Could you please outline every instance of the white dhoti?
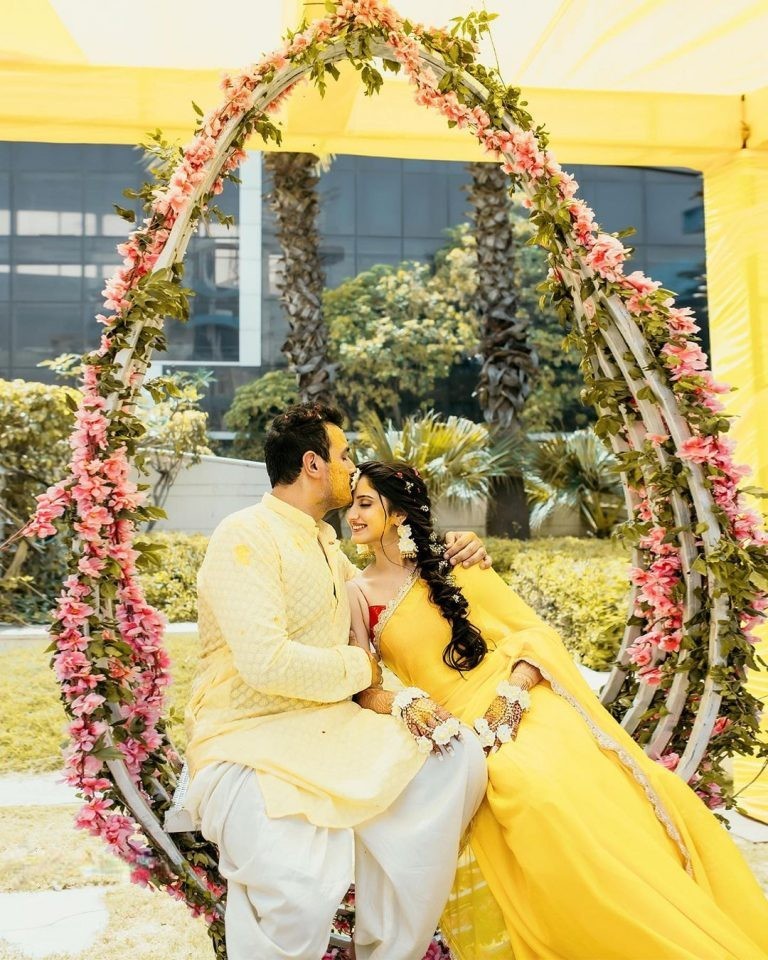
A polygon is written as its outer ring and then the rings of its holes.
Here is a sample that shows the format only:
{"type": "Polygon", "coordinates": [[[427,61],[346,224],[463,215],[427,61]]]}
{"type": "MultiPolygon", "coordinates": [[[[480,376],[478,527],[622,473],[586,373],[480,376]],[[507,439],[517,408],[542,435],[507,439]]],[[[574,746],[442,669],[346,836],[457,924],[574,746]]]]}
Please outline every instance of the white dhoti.
{"type": "Polygon", "coordinates": [[[431,756],[389,809],[352,829],[319,828],[302,817],[268,818],[256,772],[236,764],[221,763],[204,768],[192,781],[187,802],[201,822],[201,832],[219,848],[221,874],[229,882],[225,923],[228,960],[320,960],[327,946],[333,917],[351,881],[356,884],[356,953],[358,960],[422,960],[452,886],[461,838],[486,790],[486,760],[476,737],[465,729],[463,741],[454,744],[454,754],[442,760],[431,756]]]}

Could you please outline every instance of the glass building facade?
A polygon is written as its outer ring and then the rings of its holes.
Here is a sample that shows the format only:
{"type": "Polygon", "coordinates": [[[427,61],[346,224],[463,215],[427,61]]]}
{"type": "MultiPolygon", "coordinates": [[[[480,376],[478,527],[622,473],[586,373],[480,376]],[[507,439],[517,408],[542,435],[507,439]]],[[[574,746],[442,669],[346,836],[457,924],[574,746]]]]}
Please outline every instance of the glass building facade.
{"type": "MultiPolygon", "coordinates": [[[[98,343],[100,329],[93,316],[101,310],[101,290],[119,261],[115,248],[131,228],[114,210],[113,203],[129,206],[121,191],[139,185],[145,177],[141,155],[133,147],[0,142],[0,377],[49,380],[52,374],[36,364],[66,352],[80,353],[98,343]]],[[[178,365],[212,370],[215,379],[206,402],[213,430],[218,430],[237,386],[282,363],[281,347],[286,331],[275,283],[280,254],[259,155],[254,153],[242,168],[242,185],[228,185],[218,204],[236,219],[233,229],[209,224],[191,242],[185,262],[185,282],[195,292],[189,324],[169,326],[169,352],[158,359],[158,367],[178,365]]],[[[445,241],[445,230],[467,220],[467,169],[462,163],[339,156],[321,177],[321,248],[329,287],[376,264],[411,260],[430,261],[445,241]]],[[[694,306],[706,329],[706,302],[697,296],[705,261],[701,176],[686,170],[574,166],[582,197],[595,209],[602,228],[611,232],[634,226],[638,232],[625,242],[635,247],[633,265],[679,293],[680,302],[694,306]]]]}

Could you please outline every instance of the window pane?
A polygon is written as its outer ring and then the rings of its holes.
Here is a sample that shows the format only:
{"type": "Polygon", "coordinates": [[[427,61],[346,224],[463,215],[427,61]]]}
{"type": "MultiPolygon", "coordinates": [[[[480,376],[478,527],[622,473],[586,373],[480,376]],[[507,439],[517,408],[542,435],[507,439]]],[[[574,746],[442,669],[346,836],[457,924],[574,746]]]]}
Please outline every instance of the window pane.
{"type": "Polygon", "coordinates": [[[10,321],[10,306],[6,303],[0,301],[0,366],[6,368],[10,368],[10,342],[11,338],[10,321]]]}
{"type": "Polygon", "coordinates": [[[32,301],[55,303],[59,301],[71,303],[82,301],[82,278],[83,268],[82,264],[19,263],[14,266],[13,277],[13,300],[18,301],[32,301]]]}
{"type": "Polygon", "coordinates": [[[440,235],[449,225],[448,179],[444,174],[426,173],[406,173],[403,178],[404,200],[404,214],[403,233],[405,237],[420,237],[434,235],[440,235]]]}
{"type": "Polygon", "coordinates": [[[138,186],[138,181],[131,181],[126,171],[116,174],[107,174],[101,173],[89,174],[84,185],[85,233],[90,236],[105,236],[125,239],[132,228],[131,224],[115,213],[114,203],[124,207],[139,210],[135,203],[123,197],[122,191],[127,188],[134,188],[138,186]]]}
{"type": "Polygon", "coordinates": [[[43,176],[37,174],[19,173],[15,175],[14,198],[16,209],[16,232],[21,236],[54,235],[81,235],[83,230],[82,197],[82,178],[72,174],[47,174],[43,176]]]}
{"type": "Polygon", "coordinates": [[[317,225],[322,235],[335,234],[355,235],[355,173],[347,168],[341,167],[334,161],[328,173],[321,177],[318,188],[320,200],[320,213],[317,225]]]}
{"type": "Polygon", "coordinates": [[[12,307],[13,329],[13,367],[35,367],[40,361],[52,358],[66,352],[82,353],[84,349],[84,342],[80,309],[78,305],[57,306],[54,310],[47,303],[17,304],[12,307]]]}
{"type": "Polygon", "coordinates": [[[9,188],[10,178],[9,174],[0,172],[0,236],[6,236],[10,234],[10,201],[9,188]]]}
{"type": "Polygon", "coordinates": [[[359,237],[357,247],[357,272],[362,272],[377,264],[389,264],[396,265],[403,259],[402,252],[402,242],[400,238],[359,237]]]}
{"type": "Polygon", "coordinates": [[[357,201],[357,236],[380,237],[400,237],[402,228],[401,202],[402,200],[400,171],[394,173],[381,171],[376,173],[375,177],[358,176],[356,193],[357,201]]]}
{"type": "Polygon", "coordinates": [[[689,211],[702,205],[701,198],[697,196],[700,188],[697,178],[680,177],[670,181],[662,182],[651,182],[650,188],[646,192],[646,204],[649,242],[668,244],[678,242],[689,243],[691,239],[689,229],[691,215],[689,211]]]}

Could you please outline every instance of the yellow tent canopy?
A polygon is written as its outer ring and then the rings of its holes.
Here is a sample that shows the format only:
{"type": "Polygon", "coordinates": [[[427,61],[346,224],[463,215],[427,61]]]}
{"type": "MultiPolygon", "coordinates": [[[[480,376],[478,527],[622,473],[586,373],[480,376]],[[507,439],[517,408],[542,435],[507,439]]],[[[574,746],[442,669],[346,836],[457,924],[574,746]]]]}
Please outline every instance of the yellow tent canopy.
{"type": "MultiPolygon", "coordinates": [[[[501,15],[493,24],[493,43],[484,42],[481,60],[498,64],[505,82],[521,86],[535,118],[550,130],[552,148],[561,163],[691,166],[704,172],[708,281],[712,358],[715,374],[739,388],[731,401],[741,458],[754,466],[759,484],[768,487],[768,436],[760,420],[768,406],[768,245],[763,241],[768,205],[768,0],[500,0],[488,0],[488,7],[501,15]]],[[[324,13],[324,2],[232,0],[222,6],[199,0],[4,0],[0,33],[0,139],[57,142],[135,143],[156,126],[172,137],[188,139],[193,126],[192,98],[205,110],[218,104],[220,73],[239,68],[277,46],[285,30],[324,13]]],[[[321,106],[314,88],[297,90],[283,111],[284,149],[417,158],[480,159],[479,150],[468,137],[414,104],[406,81],[388,77],[380,96],[365,99],[355,71],[346,69],[321,106]]],[[[446,24],[450,18],[486,6],[481,0],[394,0],[400,14],[427,24],[446,24]]],[[[746,804],[768,819],[768,786],[746,804]]],[[[748,764],[737,773],[749,779],[748,764]]]]}

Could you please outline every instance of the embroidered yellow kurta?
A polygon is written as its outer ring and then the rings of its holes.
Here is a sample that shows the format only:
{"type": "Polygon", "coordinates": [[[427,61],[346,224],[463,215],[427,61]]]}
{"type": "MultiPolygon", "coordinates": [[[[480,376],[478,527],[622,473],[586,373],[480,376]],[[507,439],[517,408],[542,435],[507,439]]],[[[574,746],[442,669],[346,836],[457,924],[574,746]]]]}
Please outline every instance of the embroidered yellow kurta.
{"type": "Polygon", "coordinates": [[[515,662],[523,659],[538,665],[545,679],[534,688],[517,737],[488,758],[488,793],[473,822],[469,843],[475,860],[466,856],[441,926],[458,960],[670,960],[766,960],[768,956],[768,904],[735,845],[692,790],[674,774],[652,761],[598,703],[558,638],[493,571],[474,568],[454,572],[470,607],[469,616],[485,637],[490,650],[480,665],[462,675],[446,666],[441,657],[451,631],[420,579],[384,613],[375,632],[384,662],[406,683],[421,687],[468,725],[482,716],[515,662]]]}
{"type": "Polygon", "coordinates": [[[218,760],[238,763],[256,770],[269,816],[302,815],[317,826],[352,827],[388,808],[425,762],[402,723],[360,708],[349,698],[370,684],[371,668],[365,651],[349,645],[350,616],[345,582],[357,572],[341,551],[332,528],[267,493],[261,503],[227,517],[213,533],[198,578],[200,662],[185,716],[188,736],[187,758],[192,775],[218,760]]]}

